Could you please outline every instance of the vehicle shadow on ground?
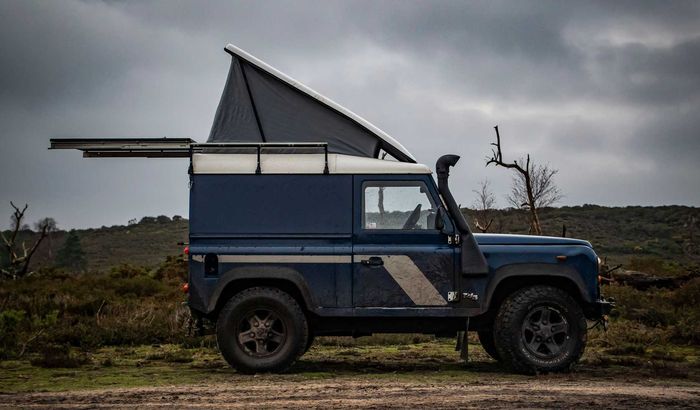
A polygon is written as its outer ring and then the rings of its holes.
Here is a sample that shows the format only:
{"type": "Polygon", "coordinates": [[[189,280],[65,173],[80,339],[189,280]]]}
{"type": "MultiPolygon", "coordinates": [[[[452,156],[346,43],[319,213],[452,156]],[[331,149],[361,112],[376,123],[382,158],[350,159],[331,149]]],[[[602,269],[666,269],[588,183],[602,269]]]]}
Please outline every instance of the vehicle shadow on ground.
{"type": "Polygon", "coordinates": [[[383,374],[419,372],[450,372],[465,371],[485,373],[502,373],[506,370],[499,363],[492,361],[477,361],[465,363],[459,362],[446,362],[437,360],[409,361],[404,362],[380,360],[354,360],[350,362],[339,360],[309,359],[303,358],[285,373],[291,374],[314,373],[318,372],[325,373],[335,373],[374,374],[379,375],[383,374]]]}

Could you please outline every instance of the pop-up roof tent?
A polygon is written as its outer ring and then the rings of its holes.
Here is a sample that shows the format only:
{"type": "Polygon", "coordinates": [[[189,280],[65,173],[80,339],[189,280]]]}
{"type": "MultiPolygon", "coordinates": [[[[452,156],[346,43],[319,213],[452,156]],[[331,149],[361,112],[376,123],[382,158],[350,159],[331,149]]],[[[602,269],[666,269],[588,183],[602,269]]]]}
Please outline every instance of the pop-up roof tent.
{"type": "Polygon", "coordinates": [[[207,143],[198,145],[194,140],[185,138],[89,139],[51,139],[51,149],[81,149],[86,157],[187,157],[198,151],[219,152],[223,149],[230,150],[243,143],[256,145],[267,149],[285,150],[279,144],[298,150],[300,145],[312,143],[322,143],[327,153],[378,159],[382,150],[400,162],[416,163],[414,157],[397,141],[361,117],[233,45],[229,44],[225,49],[232,57],[230,70],[207,143]]]}
{"type": "Polygon", "coordinates": [[[350,155],[377,158],[381,149],[401,162],[416,162],[412,155],[397,141],[367,121],[345,108],[277,70],[230,43],[225,49],[232,57],[229,74],[209,137],[208,142],[327,142],[329,152],[350,155]]]}
{"type": "MultiPolygon", "coordinates": [[[[229,74],[207,143],[199,144],[188,138],[86,139],[52,139],[50,149],[79,149],[85,157],[189,157],[191,161],[190,172],[194,174],[291,173],[431,173],[429,168],[416,163],[415,159],[401,144],[367,121],[345,108],[273,68],[230,43],[225,50],[233,57],[229,74]],[[303,161],[291,161],[290,155],[284,160],[273,154],[268,155],[268,151],[296,151],[323,148],[318,167],[314,167],[307,158],[303,161]],[[381,150],[398,161],[380,161],[381,150]],[[248,155],[237,155],[241,150],[248,151],[248,155]],[[260,155],[264,149],[267,155],[260,155]]],[[[483,256],[447,187],[447,170],[459,157],[453,156],[439,175],[441,190],[453,215],[459,215],[462,221],[462,268],[464,272],[487,272],[488,268],[483,256]]]]}

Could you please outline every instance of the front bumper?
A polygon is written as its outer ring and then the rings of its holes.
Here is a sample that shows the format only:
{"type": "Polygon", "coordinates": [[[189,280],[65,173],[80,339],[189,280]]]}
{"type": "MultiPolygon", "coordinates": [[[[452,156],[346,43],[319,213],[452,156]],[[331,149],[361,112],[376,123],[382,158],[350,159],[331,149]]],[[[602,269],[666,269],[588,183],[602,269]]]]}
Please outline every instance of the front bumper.
{"type": "Polygon", "coordinates": [[[611,312],[615,305],[615,300],[611,298],[606,299],[604,298],[596,302],[597,307],[599,310],[601,315],[606,315],[610,313],[611,312]]]}
{"type": "Polygon", "coordinates": [[[614,299],[610,298],[602,298],[588,306],[588,315],[587,315],[589,319],[606,319],[607,315],[611,312],[615,305],[614,299]]]}

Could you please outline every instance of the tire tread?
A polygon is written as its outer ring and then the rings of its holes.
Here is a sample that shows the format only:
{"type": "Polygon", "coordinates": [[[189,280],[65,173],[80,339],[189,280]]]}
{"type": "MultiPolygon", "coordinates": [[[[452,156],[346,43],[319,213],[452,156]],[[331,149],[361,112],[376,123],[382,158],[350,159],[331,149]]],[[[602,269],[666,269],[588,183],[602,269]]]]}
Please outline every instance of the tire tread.
{"type": "Polygon", "coordinates": [[[515,371],[523,373],[556,372],[569,370],[583,355],[587,339],[587,325],[585,317],[579,305],[565,290],[551,286],[537,285],[524,288],[512,294],[504,300],[497,314],[494,324],[494,335],[496,348],[504,363],[510,365],[515,371]],[[570,358],[558,365],[544,368],[533,364],[517,351],[519,345],[518,340],[520,333],[520,324],[517,319],[530,304],[554,299],[565,305],[568,309],[573,310],[572,314],[578,319],[576,323],[570,323],[570,326],[579,326],[579,338],[576,348],[570,358]]]}

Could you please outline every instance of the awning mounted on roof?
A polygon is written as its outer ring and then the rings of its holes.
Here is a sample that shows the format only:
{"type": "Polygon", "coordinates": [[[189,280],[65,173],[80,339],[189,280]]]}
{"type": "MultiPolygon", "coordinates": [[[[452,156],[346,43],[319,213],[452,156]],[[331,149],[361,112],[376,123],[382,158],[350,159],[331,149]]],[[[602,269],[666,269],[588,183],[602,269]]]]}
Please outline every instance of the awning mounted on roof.
{"type": "Polygon", "coordinates": [[[208,142],[328,142],[329,152],[359,156],[377,158],[381,148],[399,161],[415,163],[415,159],[401,144],[379,129],[354,113],[273,68],[242,50],[230,44],[225,49],[232,57],[231,67],[209,137],[208,142]]]}

